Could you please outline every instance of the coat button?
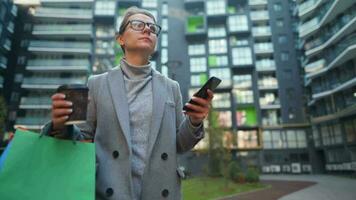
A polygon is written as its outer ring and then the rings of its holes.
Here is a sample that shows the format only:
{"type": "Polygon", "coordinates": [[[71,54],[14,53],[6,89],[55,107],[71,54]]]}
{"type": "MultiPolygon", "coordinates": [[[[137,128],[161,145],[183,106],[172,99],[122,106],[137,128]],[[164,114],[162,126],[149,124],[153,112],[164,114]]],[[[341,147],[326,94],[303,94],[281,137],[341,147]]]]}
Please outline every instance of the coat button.
{"type": "Polygon", "coordinates": [[[112,156],[114,157],[112,158],[116,158],[115,159],[119,157],[119,152],[117,151],[113,151],[112,156]]]}
{"type": "Polygon", "coordinates": [[[162,190],[161,194],[163,197],[167,197],[169,195],[169,191],[167,189],[163,189],[165,190],[162,190]]]}
{"type": "Polygon", "coordinates": [[[162,161],[163,160],[167,160],[168,158],[168,154],[166,153],[162,153],[161,156],[162,161]]]}
{"type": "Polygon", "coordinates": [[[112,188],[107,188],[106,193],[107,198],[108,197],[112,196],[114,192],[112,188]]]}

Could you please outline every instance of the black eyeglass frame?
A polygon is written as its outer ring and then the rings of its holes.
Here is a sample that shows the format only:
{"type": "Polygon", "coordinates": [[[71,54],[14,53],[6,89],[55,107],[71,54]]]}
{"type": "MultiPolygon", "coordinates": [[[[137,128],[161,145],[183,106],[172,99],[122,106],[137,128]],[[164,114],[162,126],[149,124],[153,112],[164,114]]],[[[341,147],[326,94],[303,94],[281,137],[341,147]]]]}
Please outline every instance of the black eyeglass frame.
{"type": "Polygon", "coordinates": [[[145,22],[141,20],[129,20],[124,27],[124,31],[129,24],[131,25],[132,22],[140,22],[145,24],[145,25],[142,30],[134,29],[132,26],[131,28],[136,31],[143,31],[147,25],[148,29],[149,27],[150,32],[158,36],[159,36],[159,35],[161,31],[161,26],[158,25],[158,24],[147,22],[145,22]],[[150,28],[151,25],[153,25],[157,27],[158,28],[158,32],[157,33],[153,32],[152,31],[150,28]]]}

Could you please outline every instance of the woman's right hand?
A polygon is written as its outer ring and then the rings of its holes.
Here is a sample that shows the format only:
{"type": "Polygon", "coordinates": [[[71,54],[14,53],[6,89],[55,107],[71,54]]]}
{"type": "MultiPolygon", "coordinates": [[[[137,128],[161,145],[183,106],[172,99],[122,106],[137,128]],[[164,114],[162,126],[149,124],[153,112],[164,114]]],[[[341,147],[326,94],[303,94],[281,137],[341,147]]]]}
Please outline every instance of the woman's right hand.
{"type": "Polygon", "coordinates": [[[69,117],[69,114],[73,113],[72,112],[72,102],[68,101],[65,100],[65,95],[61,93],[56,93],[51,97],[52,101],[52,110],[51,114],[52,126],[53,131],[58,131],[62,130],[65,126],[65,124],[64,124],[69,117]]]}

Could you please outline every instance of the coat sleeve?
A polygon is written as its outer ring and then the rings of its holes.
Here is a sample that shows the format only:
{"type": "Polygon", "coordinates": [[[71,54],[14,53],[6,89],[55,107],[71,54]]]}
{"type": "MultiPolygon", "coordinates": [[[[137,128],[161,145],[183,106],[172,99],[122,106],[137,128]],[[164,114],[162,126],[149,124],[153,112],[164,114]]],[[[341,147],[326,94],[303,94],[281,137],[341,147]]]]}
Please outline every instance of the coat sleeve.
{"type": "Polygon", "coordinates": [[[96,126],[96,107],[95,94],[95,90],[92,77],[90,77],[88,81],[88,86],[89,90],[88,97],[89,95],[89,100],[87,108],[87,116],[86,123],[81,124],[77,125],[70,125],[65,127],[62,131],[58,133],[54,133],[52,128],[53,126],[51,121],[45,124],[41,131],[42,136],[43,135],[48,135],[63,139],[82,140],[93,140],[95,132],[96,126]]]}
{"type": "Polygon", "coordinates": [[[182,97],[179,84],[175,81],[174,90],[174,95],[176,107],[176,134],[177,138],[176,140],[177,152],[179,153],[183,153],[192,149],[204,136],[204,127],[203,123],[198,126],[194,126],[190,121],[188,116],[184,115],[182,111],[183,106],[182,101],[182,97]]]}

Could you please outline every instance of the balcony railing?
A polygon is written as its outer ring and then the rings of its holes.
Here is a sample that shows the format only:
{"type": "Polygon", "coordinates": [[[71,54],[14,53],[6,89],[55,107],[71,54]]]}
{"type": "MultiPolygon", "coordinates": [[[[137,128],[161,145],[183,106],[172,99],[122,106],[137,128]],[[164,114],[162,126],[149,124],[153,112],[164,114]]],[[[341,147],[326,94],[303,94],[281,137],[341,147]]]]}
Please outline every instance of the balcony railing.
{"type": "Polygon", "coordinates": [[[250,6],[265,5],[267,4],[267,0],[249,0],[249,4],[250,6]]]}
{"type": "Polygon", "coordinates": [[[300,24],[299,31],[299,35],[302,36],[306,35],[313,30],[316,25],[320,22],[320,17],[318,16],[306,22],[301,25],[300,24]]]}
{"type": "Polygon", "coordinates": [[[86,77],[81,77],[63,78],[56,78],[38,77],[26,77],[25,79],[24,77],[23,86],[24,84],[29,85],[47,85],[45,84],[52,85],[71,84],[85,84],[86,82],[86,77]]]}
{"type": "Polygon", "coordinates": [[[93,29],[91,25],[90,24],[86,24],[72,25],[66,24],[68,25],[35,25],[33,28],[33,32],[31,32],[35,35],[53,34],[57,35],[64,34],[88,34],[88,35],[92,34],[93,29]]]}
{"type": "Polygon", "coordinates": [[[24,117],[18,117],[16,120],[16,124],[19,125],[26,125],[24,126],[28,125],[31,126],[36,125],[41,126],[48,122],[50,119],[50,117],[43,117],[31,116],[28,116],[24,117]]]}
{"type": "Polygon", "coordinates": [[[90,54],[91,52],[92,44],[89,42],[65,42],[45,41],[30,41],[29,48],[30,51],[50,51],[69,52],[87,53],[90,54]]]}
{"type": "Polygon", "coordinates": [[[298,11],[299,16],[301,16],[315,8],[314,6],[315,6],[320,2],[323,0],[308,0],[304,2],[298,6],[298,11]]]}
{"type": "Polygon", "coordinates": [[[325,63],[326,65],[325,59],[321,59],[314,62],[310,63],[309,64],[305,66],[305,72],[307,73],[311,73],[316,72],[320,70],[326,66],[325,63]]]}
{"type": "Polygon", "coordinates": [[[273,53],[273,44],[271,43],[255,43],[254,47],[255,53],[273,53]]]}
{"type": "Polygon", "coordinates": [[[55,59],[57,60],[51,59],[38,59],[34,60],[29,60],[26,68],[30,70],[40,70],[55,69],[59,69],[63,70],[67,69],[74,70],[88,70],[90,66],[90,64],[89,60],[85,59],[55,59]]]}
{"type": "Polygon", "coordinates": [[[252,11],[250,12],[251,18],[251,20],[255,21],[264,20],[268,20],[269,18],[269,16],[268,11],[252,11]]]}
{"type": "Polygon", "coordinates": [[[263,36],[271,36],[271,28],[268,26],[264,26],[262,27],[253,27],[252,29],[252,33],[254,37],[263,36]]]}
{"type": "Polygon", "coordinates": [[[34,15],[37,17],[47,17],[60,18],[64,18],[69,19],[67,18],[82,19],[88,19],[88,20],[93,18],[93,11],[90,9],[76,9],[56,8],[50,8],[38,7],[40,8],[36,8],[34,15]]]}
{"type": "Polygon", "coordinates": [[[276,69],[276,65],[274,60],[266,59],[262,60],[257,60],[256,63],[256,70],[259,71],[275,71],[276,69]]]}
{"type": "Polygon", "coordinates": [[[22,97],[21,99],[21,103],[19,104],[24,105],[51,105],[51,101],[52,102],[50,97],[22,97]]]}

